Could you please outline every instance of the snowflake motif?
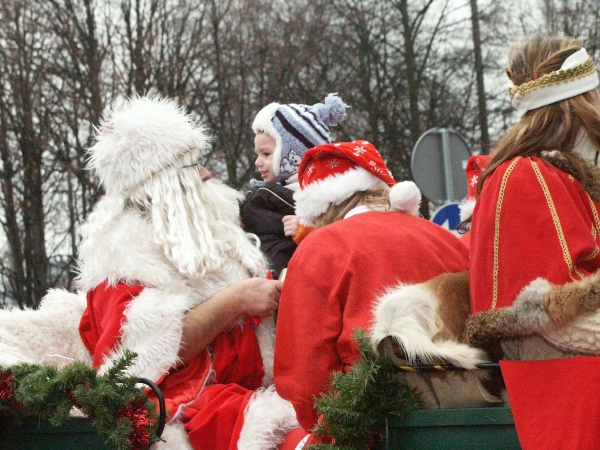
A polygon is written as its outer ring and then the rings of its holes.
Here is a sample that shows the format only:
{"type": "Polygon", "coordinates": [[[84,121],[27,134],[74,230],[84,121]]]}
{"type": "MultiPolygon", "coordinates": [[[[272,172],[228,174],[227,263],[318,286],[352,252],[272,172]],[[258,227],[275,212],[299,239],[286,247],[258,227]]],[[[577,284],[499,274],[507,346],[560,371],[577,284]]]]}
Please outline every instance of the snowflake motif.
{"type": "Polygon", "coordinates": [[[370,163],[369,164],[372,166],[376,166],[378,164],[374,161],[372,160],[368,162],[370,163]]]}
{"type": "Polygon", "coordinates": [[[332,169],[334,169],[339,166],[340,163],[339,160],[335,159],[331,160],[327,163],[327,168],[332,169]]]}
{"type": "Polygon", "coordinates": [[[470,186],[475,186],[477,184],[478,180],[478,175],[473,175],[470,180],[470,186]]]}
{"type": "Polygon", "coordinates": [[[314,164],[311,164],[308,169],[307,172],[308,176],[312,175],[313,171],[314,173],[315,168],[314,164]]]}
{"type": "Polygon", "coordinates": [[[362,146],[356,146],[354,149],[354,154],[355,156],[359,156],[365,153],[366,153],[367,150],[362,146]]]}
{"type": "Polygon", "coordinates": [[[291,150],[288,156],[281,159],[280,170],[282,174],[292,174],[296,173],[302,159],[302,155],[295,150],[291,150]]]}
{"type": "Polygon", "coordinates": [[[385,171],[378,167],[373,167],[371,170],[373,173],[385,175],[385,171]]]}

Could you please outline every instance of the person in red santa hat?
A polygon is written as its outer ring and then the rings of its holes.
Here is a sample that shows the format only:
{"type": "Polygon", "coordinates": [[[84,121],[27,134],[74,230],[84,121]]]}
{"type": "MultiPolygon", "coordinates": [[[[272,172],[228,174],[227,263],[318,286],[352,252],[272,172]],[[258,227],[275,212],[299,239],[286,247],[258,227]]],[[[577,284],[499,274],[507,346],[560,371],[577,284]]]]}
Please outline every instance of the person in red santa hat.
{"type": "Polygon", "coordinates": [[[466,198],[461,202],[459,206],[461,225],[458,231],[463,234],[460,236],[461,240],[466,247],[470,249],[470,224],[477,197],[477,189],[479,181],[483,172],[487,167],[492,155],[478,154],[480,155],[472,155],[467,162],[465,172],[468,192],[466,198]]]}
{"type": "Polygon", "coordinates": [[[600,271],[600,171],[597,166],[600,152],[600,101],[598,71],[584,47],[573,37],[535,36],[515,44],[511,50],[506,72],[510,81],[509,95],[521,118],[500,140],[489,166],[481,177],[471,227],[471,260],[470,285],[473,316],[467,326],[468,341],[475,346],[491,348],[502,359],[501,366],[522,449],[597,449],[600,432],[600,398],[597,387],[600,382],[600,358],[580,355],[600,355],[600,271]]]}
{"type": "Polygon", "coordinates": [[[418,188],[410,181],[396,183],[375,147],[366,140],[321,145],[306,152],[299,168],[300,191],[295,194],[296,212],[301,224],[316,227],[300,244],[290,262],[280,301],[276,337],[274,373],[276,387],[281,396],[292,403],[305,437],[318,421],[313,398],[328,390],[332,371],[346,371],[358,356],[358,346],[352,337],[356,328],[369,329],[372,321],[373,303],[382,292],[399,282],[418,283],[445,272],[465,271],[468,267],[468,252],[456,236],[435,224],[417,216],[421,198],[418,188]]]}
{"type": "Polygon", "coordinates": [[[157,448],[180,449],[268,449],[276,447],[288,430],[297,426],[291,405],[279,397],[272,387],[272,371],[274,328],[273,314],[277,307],[282,282],[266,279],[266,262],[258,247],[238,225],[237,207],[242,195],[212,178],[210,172],[196,161],[209,145],[206,130],[196,124],[174,101],[157,97],[136,97],[109,113],[99,130],[96,143],[89,151],[89,163],[106,191],[82,229],[78,285],[87,297],[87,306],[81,318],[79,329],[82,340],[92,356],[92,364],[104,373],[128,348],[138,355],[129,373],[155,381],[165,395],[170,421],[157,448]]]}

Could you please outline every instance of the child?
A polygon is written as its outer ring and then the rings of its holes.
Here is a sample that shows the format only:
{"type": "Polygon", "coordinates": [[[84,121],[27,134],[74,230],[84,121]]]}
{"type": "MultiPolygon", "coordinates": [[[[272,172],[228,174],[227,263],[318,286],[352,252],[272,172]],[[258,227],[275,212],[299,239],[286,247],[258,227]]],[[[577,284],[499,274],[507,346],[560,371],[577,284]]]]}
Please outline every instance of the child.
{"type": "Polygon", "coordinates": [[[255,133],[255,150],[257,157],[255,164],[263,180],[251,180],[252,189],[240,207],[240,216],[244,229],[259,236],[261,249],[268,259],[275,278],[279,278],[296,248],[297,244],[293,237],[298,235],[299,225],[295,216],[293,195],[299,188],[297,171],[305,151],[313,147],[330,142],[329,126],[337,125],[345,116],[346,106],[336,94],[328,94],[323,103],[318,103],[312,106],[296,104],[281,105],[277,103],[272,103],[262,109],[256,116],[252,126],[255,133]]]}

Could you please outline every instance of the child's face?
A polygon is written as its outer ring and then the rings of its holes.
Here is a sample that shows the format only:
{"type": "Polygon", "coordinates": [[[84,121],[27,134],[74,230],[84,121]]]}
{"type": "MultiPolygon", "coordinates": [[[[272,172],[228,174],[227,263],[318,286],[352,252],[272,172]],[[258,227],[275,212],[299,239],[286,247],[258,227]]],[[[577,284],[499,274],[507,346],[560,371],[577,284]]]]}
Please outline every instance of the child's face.
{"type": "Polygon", "coordinates": [[[256,134],[254,141],[257,157],[255,161],[255,165],[261,174],[263,181],[268,184],[275,182],[277,178],[273,171],[273,155],[276,145],[276,140],[264,132],[260,132],[256,134]]]}

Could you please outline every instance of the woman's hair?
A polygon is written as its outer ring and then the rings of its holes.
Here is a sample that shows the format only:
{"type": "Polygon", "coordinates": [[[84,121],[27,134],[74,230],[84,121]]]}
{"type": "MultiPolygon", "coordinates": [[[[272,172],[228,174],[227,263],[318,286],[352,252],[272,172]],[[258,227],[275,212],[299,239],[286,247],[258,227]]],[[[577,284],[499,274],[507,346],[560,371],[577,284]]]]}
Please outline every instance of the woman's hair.
{"type": "Polygon", "coordinates": [[[383,188],[377,188],[364,191],[358,191],[338,205],[331,204],[326,212],[321,215],[314,220],[314,227],[319,228],[344,218],[347,213],[354,208],[361,205],[374,206],[378,209],[382,208],[388,210],[390,209],[389,192],[383,188]]]}
{"type": "MultiPolygon", "coordinates": [[[[496,147],[494,155],[488,167],[482,175],[477,191],[479,193],[487,176],[504,162],[518,156],[538,156],[543,158],[542,152],[557,150],[569,161],[579,175],[579,179],[585,189],[586,179],[580,160],[572,156],[573,147],[587,134],[592,144],[600,151],[600,104],[597,91],[594,90],[526,112],[520,121],[516,124],[501,138],[496,147]]],[[[554,36],[537,36],[513,46],[509,53],[509,61],[506,72],[511,81],[518,86],[560,69],[565,60],[583,47],[575,38],[554,36]]]]}

